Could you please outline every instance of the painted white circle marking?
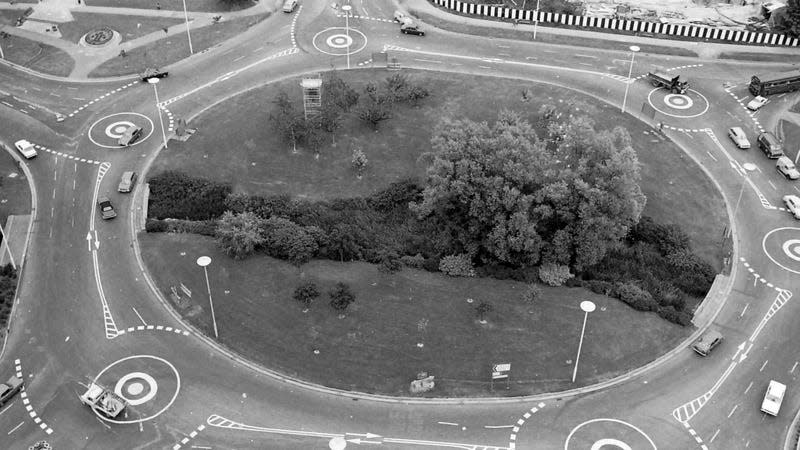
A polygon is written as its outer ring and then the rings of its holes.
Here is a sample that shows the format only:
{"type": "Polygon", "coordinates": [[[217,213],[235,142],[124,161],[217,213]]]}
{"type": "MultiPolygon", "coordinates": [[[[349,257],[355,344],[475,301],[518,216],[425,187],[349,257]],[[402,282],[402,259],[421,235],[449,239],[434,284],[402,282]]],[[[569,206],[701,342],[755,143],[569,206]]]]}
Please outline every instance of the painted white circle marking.
{"type": "MultiPolygon", "coordinates": [[[[149,125],[149,129],[147,134],[132,144],[134,146],[145,141],[151,136],[155,129],[153,121],[148,117],[142,114],[133,112],[124,112],[122,113],[116,113],[100,118],[91,125],[87,133],[88,138],[91,142],[99,147],[113,149],[124,148],[123,146],[102,144],[98,142],[93,138],[92,133],[93,129],[101,122],[112,117],[123,115],[131,115],[143,118],[149,125]]],[[[109,135],[109,128],[105,128],[106,135],[109,135]]],[[[127,123],[131,123],[120,121],[115,124],[127,123]]]]}
{"type": "Polygon", "coordinates": [[[800,239],[792,239],[785,242],[782,246],[784,253],[790,258],[796,261],[800,261],[800,239]]]}
{"type": "MultiPolygon", "coordinates": [[[[647,98],[648,102],[654,109],[660,113],[670,117],[681,118],[692,118],[700,116],[706,113],[709,109],[710,105],[707,98],[698,92],[690,89],[686,92],[693,92],[702,99],[705,104],[705,108],[697,114],[691,115],[683,115],[675,114],[659,109],[653,100],[653,95],[656,93],[661,91],[661,88],[656,88],[651,90],[647,98]]],[[[671,95],[678,95],[676,94],[668,94],[671,95]]]]}
{"type": "Polygon", "coordinates": [[[622,441],[615,439],[601,439],[592,444],[591,450],[603,450],[604,447],[609,446],[613,446],[619,448],[623,450],[632,450],[632,447],[622,441]]]}
{"type": "MultiPolygon", "coordinates": [[[[787,267],[778,262],[769,252],[766,247],[767,240],[769,236],[776,232],[784,230],[794,230],[800,233],[800,228],[794,227],[781,227],[773,230],[767,233],[762,240],[762,249],[769,259],[775,264],[785,270],[792,273],[800,274],[800,271],[795,270],[787,267]]],[[[786,253],[785,246],[783,251],[786,253]]]]}
{"type": "Polygon", "coordinates": [[[366,46],[368,41],[366,35],[360,31],[351,27],[346,28],[342,27],[330,27],[315,34],[312,40],[312,44],[319,52],[333,56],[346,56],[349,52],[350,56],[363,50],[366,46]],[[323,46],[327,46],[336,49],[344,48],[347,51],[335,52],[323,49],[316,41],[323,39],[323,35],[332,34],[325,38],[323,46]],[[351,48],[355,39],[361,40],[361,46],[356,49],[351,48]],[[345,38],[341,42],[336,38],[345,38]],[[351,41],[344,45],[347,39],[351,41]]]}
{"type": "MultiPolygon", "coordinates": [[[[139,372],[133,372],[122,377],[116,384],[114,391],[116,394],[122,397],[131,405],[135,406],[145,403],[155,397],[158,390],[158,386],[157,383],[153,377],[145,373],[139,372]],[[140,379],[148,384],[149,392],[141,398],[133,399],[128,398],[123,392],[123,388],[127,382],[132,379],[140,379]]],[[[126,390],[129,395],[135,396],[139,394],[144,390],[144,386],[139,382],[133,382],[126,390]],[[137,390],[138,388],[138,392],[133,392],[137,390]]]]}
{"type": "Polygon", "coordinates": [[[587,300],[586,301],[582,301],[580,304],[580,308],[585,312],[591,312],[595,311],[596,307],[595,303],[587,300]]]}
{"type": "Polygon", "coordinates": [[[118,122],[115,122],[109,125],[105,129],[105,134],[109,137],[113,139],[119,139],[128,127],[136,125],[132,122],[128,121],[122,121],[118,122]]]}
{"type": "MultiPolygon", "coordinates": [[[[110,364],[100,371],[94,379],[93,382],[97,383],[101,376],[115,366],[129,360],[138,358],[155,360],[163,363],[171,369],[175,375],[176,385],[174,394],[167,404],[160,410],[149,416],[128,420],[117,420],[106,417],[94,408],[93,409],[97,417],[106,422],[120,424],[126,424],[141,423],[157,417],[166,411],[175,401],[180,390],[180,377],[176,367],[164,359],[156,356],[148,355],[134,355],[117,360],[110,364]]],[[[116,388],[115,392],[120,395],[116,388]]]]}
{"type": "Polygon", "coordinates": [[[346,48],[353,44],[353,38],[349,36],[345,35],[335,35],[329,37],[326,41],[327,45],[334,48],[346,48]]]}
{"type": "MultiPolygon", "coordinates": [[[[604,418],[599,418],[597,419],[592,419],[584,422],[578,425],[570,432],[565,441],[564,450],[569,450],[569,444],[572,437],[580,428],[593,423],[602,422],[610,422],[620,424],[630,428],[634,430],[644,437],[651,446],[653,450],[658,450],[655,444],[649,436],[636,426],[618,419],[604,418]]],[[[599,442],[607,441],[609,446],[612,444],[617,446],[626,445],[626,447],[619,447],[627,450],[632,448],[622,441],[614,439],[607,438],[595,442],[595,446],[599,442]]],[[[601,446],[607,444],[602,444],[596,448],[593,444],[592,449],[601,448],[601,446]]]]}
{"type": "Polygon", "coordinates": [[[664,103],[668,106],[675,109],[688,109],[692,107],[694,103],[690,97],[686,95],[680,94],[667,94],[664,99],[664,103]]]}

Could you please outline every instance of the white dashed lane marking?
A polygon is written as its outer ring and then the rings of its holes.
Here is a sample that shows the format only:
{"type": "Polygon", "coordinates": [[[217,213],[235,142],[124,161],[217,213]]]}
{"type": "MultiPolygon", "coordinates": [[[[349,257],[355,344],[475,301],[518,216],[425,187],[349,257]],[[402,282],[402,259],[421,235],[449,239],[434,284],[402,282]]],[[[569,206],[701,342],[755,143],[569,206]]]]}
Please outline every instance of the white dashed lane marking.
{"type": "Polygon", "coordinates": [[[56,151],[40,145],[35,143],[34,146],[37,150],[45,151],[44,152],[50,153],[56,156],[60,156],[78,162],[82,162],[84,163],[97,165],[101,163],[101,161],[94,160],[88,159],[83,158],[61,152],[56,151]]]}
{"type": "Polygon", "coordinates": [[[116,337],[124,334],[139,331],[162,331],[170,333],[181,334],[185,336],[189,336],[189,331],[179,329],[168,326],[158,325],[159,326],[151,325],[142,325],[134,327],[129,327],[125,329],[118,330],[116,337]]]}
{"type": "MultiPolygon", "coordinates": [[[[67,115],[67,117],[73,117],[84,109],[101,100],[112,95],[139,83],[141,82],[137,80],[110,91],[86,103],[67,115]]],[[[75,98],[76,99],[84,100],[85,99],[75,98]]]]}
{"type": "MultiPolygon", "coordinates": [[[[20,395],[24,406],[29,415],[34,421],[45,433],[49,435],[53,433],[53,431],[37,414],[34,410],[27,395],[24,385],[23,386],[20,395]]],[[[19,379],[23,380],[22,372],[21,363],[19,359],[15,359],[15,363],[16,375],[19,379]]]]}
{"type": "Polygon", "coordinates": [[[520,429],[525,422],[527,420],[534,414],[545,406],[545,403],[541,402],[527,411],[523,414],[523,418],[519,419],[516,424],[512,429],[509,439],[510,439],[508,448],[511,450],[515,450],[516,446],[517,435],[520,429]]]}
{"type": "Polygon", "coordinates": [[[199,433],[205,429],[205,425],[203,423],[197,427],[197,429],[193,431],[187,436],[181,439],[180,443],[176,444],[171,448],[174,450],[178,450],[182,448],[182,446],[186,445],[190,440],[195,438],[199,433]]]}

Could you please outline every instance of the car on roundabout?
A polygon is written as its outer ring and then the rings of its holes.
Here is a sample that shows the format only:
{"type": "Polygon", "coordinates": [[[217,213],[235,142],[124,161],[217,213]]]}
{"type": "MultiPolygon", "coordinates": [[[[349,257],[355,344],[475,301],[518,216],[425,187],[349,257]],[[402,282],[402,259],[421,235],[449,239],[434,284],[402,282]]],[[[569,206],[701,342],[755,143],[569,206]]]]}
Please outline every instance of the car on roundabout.
{"type": "Polygon", "coordinates": [[[785,205],[787,210],[795,217],[793,218],[800,220],[800,198],[796,195],[785,195],[782,199],[785,205]]]}
{"type": "Polygon", "coordinates": [[[757,111],[758,110],[768,102],[768,99],[762,96],[757,96],[747,104],[747,108],[753,111],[757,111]]]}
{"type": "Polygon", "coordinates": [[[115,218],[117,214],[113,206],[110,201],[107,197],[100,197],[98,200],[98,209],[100,210],[101,216],[103,220],[107,220],[115,218]]]}
{"type": "Polygon", "coordinates": [[[283,4],[282,9],[284,13],[292,13],[296,8],[298,4],[297,0],[286,0],[283,4]]]}
{"type": "Polygon", "coordinates": [[[131,145],[138,141],[143,133],[143,128],[132,125],[127,128],[119,138],[118,143],[121,146],[126,147],[131,145]]]}
{"type": "Polygon", "coordinates": [[[37,156],[37,152],[34,147],[32,143],[24,139],[15,142],[15,146],[20,153],[27,159],[33,158],[37,156]]]}
{"type": "Polygon", "coordinates": [[[728,134],[731,140],[736,144],[738,148],[743,149],[749,149],[751,145],[744,131],[741,127],[732,127],[728,129],[728,134]]]}

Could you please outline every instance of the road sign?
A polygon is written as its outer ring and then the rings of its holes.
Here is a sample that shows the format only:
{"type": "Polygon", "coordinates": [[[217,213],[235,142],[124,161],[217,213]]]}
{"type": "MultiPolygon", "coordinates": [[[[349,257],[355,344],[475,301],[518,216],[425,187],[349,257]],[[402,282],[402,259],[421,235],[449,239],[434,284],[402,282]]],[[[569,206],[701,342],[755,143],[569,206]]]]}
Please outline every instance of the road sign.
{"type": "Polygon", "coordinates": [[[504,379],[508,378],[508,373],[502,372],[493,372],[492,375],[492,379],[504,379]]]}
{"type": "Polygon", "coordinates": [[[510,371],[511,365],[510,363],[505,363],[503,364],[497,364],[493,366],[493,371],[496,372],[506,372],[510,371]]]}

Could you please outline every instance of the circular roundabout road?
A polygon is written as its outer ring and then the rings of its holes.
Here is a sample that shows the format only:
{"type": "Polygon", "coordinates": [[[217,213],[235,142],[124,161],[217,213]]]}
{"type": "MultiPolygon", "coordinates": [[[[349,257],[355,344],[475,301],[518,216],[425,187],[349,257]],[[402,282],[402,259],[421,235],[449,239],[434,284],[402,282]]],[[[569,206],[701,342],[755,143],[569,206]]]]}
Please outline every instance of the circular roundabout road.
{"type": "Polygon", "coordinates": [[[129,126],[137,126],[143,128],[143,136],[129,146],[135,146],[147,140],[152,134],[155,128],[152,120],[143,114],[132,112],[125,112],[108,115],[97,120],[90,126],[87,134],[90,141],[99,147],[111,149],[126,148],[118,144],[118,140],[129,126]]]}

